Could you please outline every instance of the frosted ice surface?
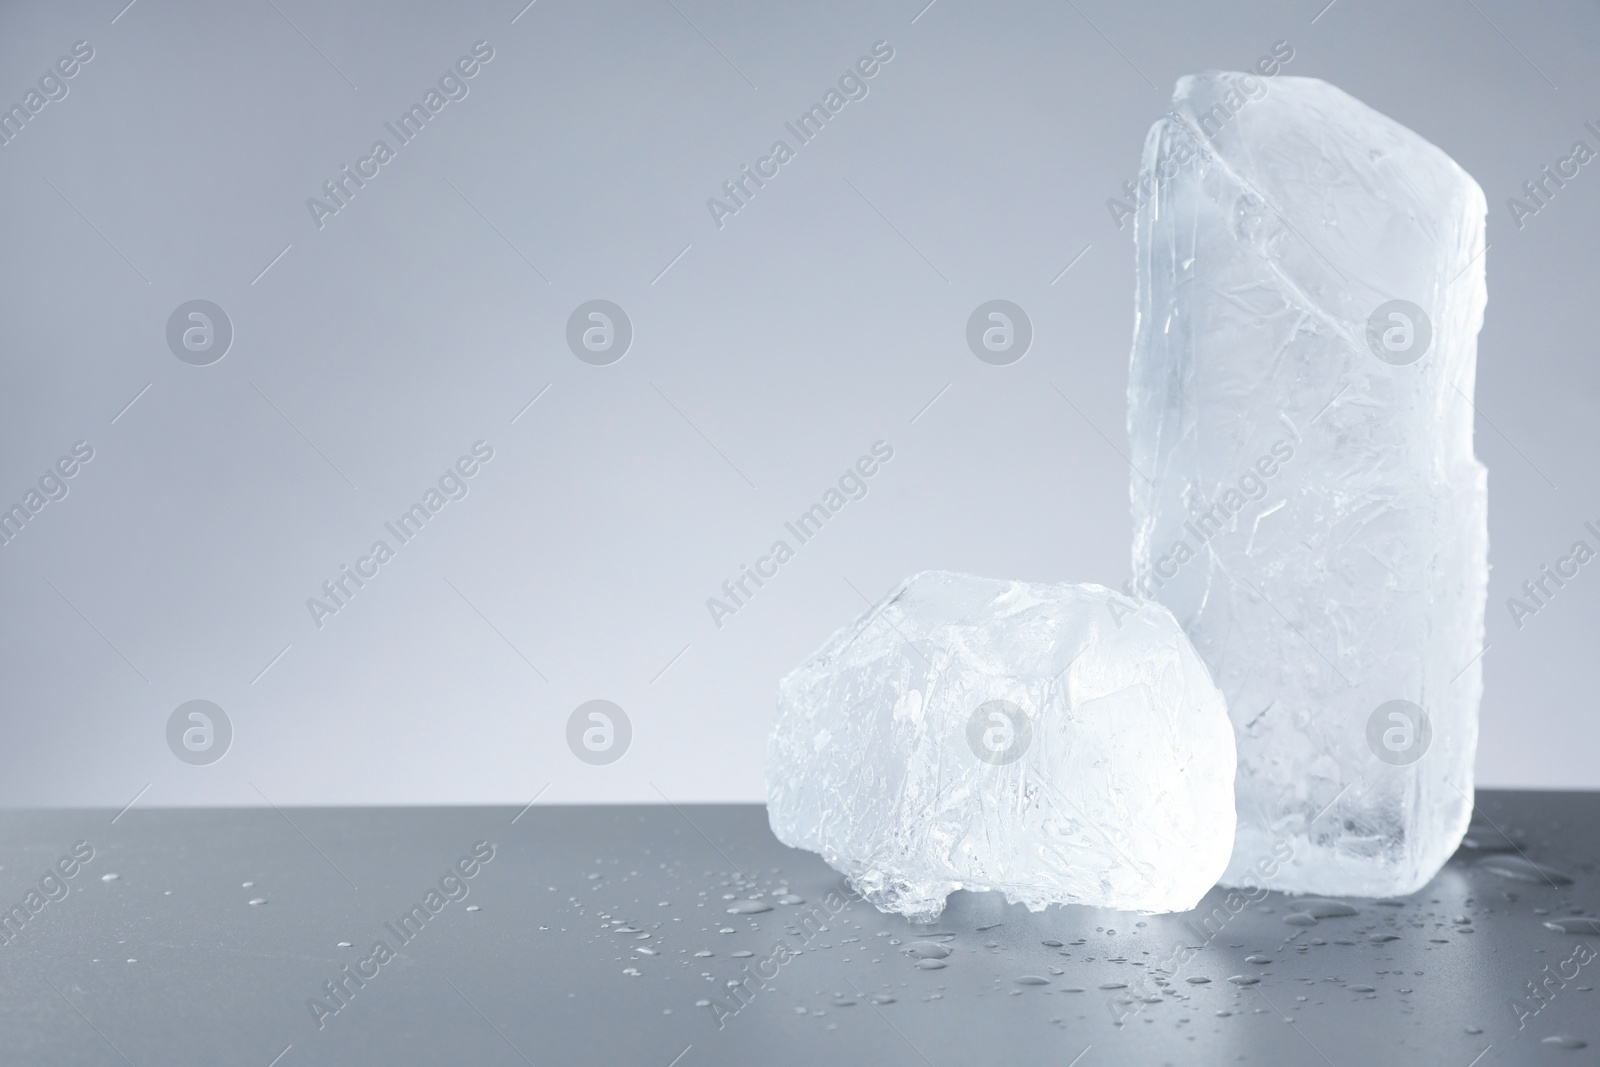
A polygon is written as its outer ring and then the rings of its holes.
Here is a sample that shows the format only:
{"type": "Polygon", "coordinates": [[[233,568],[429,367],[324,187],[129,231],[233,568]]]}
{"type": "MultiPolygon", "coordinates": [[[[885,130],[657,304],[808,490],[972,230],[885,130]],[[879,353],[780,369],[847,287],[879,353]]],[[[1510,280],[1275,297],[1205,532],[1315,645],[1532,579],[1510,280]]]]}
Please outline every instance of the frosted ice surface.
{"type": "Polygon", "coordinates": [[[1179,80],[1170,114],[1151,129],[1144,151],[1145,193],[1136,213],[1137,319],[1130,383],[1135,590],[1170,606],[1225,694],[1239,742],[1236,850],[1224,880],[1320,894],[1403,895],[1425,884],[1458,846],[1470,816],[1487,576],[1486,475],[1472,448],[1476,339],[1485,306],[1484,197],[1475,181],[1437,147],[1329,84],[1313,79],[1208,73],[1179,80]]]}
{"type": "Polygon", "coordinates": [[[1235,744],[1222,699],[1188,640],[1165,608],[1093,585],[1024,583],[928,571],[910,578],[779,683],[776,729],[767,753],[768,818],[780,841],[818,852],[877,908],[932,922],[954,889],[996,890],[1036,911],[1051,903],[1079,903],[1153,912],[1191,908],[1221,875],[1232,845],[1235,744]]]}

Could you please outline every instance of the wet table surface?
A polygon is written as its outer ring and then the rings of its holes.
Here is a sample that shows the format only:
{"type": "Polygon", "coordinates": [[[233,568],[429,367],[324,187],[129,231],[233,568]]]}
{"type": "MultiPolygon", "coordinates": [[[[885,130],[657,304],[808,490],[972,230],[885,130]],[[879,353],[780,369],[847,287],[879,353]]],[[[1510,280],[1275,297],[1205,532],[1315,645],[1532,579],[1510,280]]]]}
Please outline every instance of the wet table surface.
{"type": "Polygon", "coordinates": [[[1600,937],[1581,918],[1600,913],[1600,793],[1479,792],[1483,828],[1426,889],[1406,899],[1325,907],[1271,893],[1249,904],[1215,889],[1195,913],[1152,917],[1073,906],[1034,914],[985,894],[956,894],[939,923],[918,928],[852,898],[820,858],[778,844],[759,805],[168,810],[15,812],[0,814],[0,1042],[6,1064],[195,1064],[291,1067],[300,1064],[630,1064],[683,1067],[717,1064],[1380,1064],[1600,1063],[1600,937]]]}

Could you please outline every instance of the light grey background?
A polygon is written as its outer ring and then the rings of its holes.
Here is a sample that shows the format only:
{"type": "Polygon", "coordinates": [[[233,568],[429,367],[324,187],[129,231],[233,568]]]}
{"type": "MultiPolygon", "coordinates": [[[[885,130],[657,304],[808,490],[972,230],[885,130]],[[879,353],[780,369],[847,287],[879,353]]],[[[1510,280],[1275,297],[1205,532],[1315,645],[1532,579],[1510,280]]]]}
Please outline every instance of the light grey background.
{"type": "Polygon", "coordinates": [[[0,102],[17,100],[79,39],[96,55],[0,154],[0,502],[9,505],[80,438],[96,456],[0,555],[0,805],[527,802],[758,800],[775,680],[903,576],[930,566],[1037,580],[1122,582],[1130,569],[1124,403],[1134,286],[1131,227],[1118,231],[1105,204],[1137,170],[1142,139],[1183,72],[1250,66],[1282,39],[1296,50],[1284,73],[1327,78],[1443,147],[1483,184],[1490,205],[1489,306],[1480,345],[1477,452],[1490,469],[1491,592],[1479,777],[1486,786],[1600,786],[1593,700],[1600,564],[1590,564],[1519,631],[1504,602],[1600,520],[1592,289],[1600,163],[1590,164],[1519,231],[1505,201],[1600,121],[1594,4],[1475,2],[1113,5],[939,2],[737,5],[698,0],[421,4],[119,1],[6,6],[0,14],[0,102]],[[878,439],[895,449],[863,500],[850,503],[720,630],[705,604],[878,439]],[[305,604],[479,439],[495,458],[320,631],[305,604]],[[812,142],[720,230],[705,203],[880,40],[895,56],[812,142]],[[317,229],[305,204],[482,39],[495,57],[338,215],[317,229]],[[1022,305],[1036,329],[1028,356],[1006,368],[980,363],[964,342],[968,313],[995,297],[1022,305]],[[180,363],[164,341],[172,309],[197,297],[222,305],[236,330],[230,353],[208,368],[180,363]],[[620,363],[591,367],[566,348],[567,315],[595,297],[626,308],[636,337],[620,363]],[[193,698],[225,708],[235,736],[221,762],[191,767],[166,748],[168,715],[193,698]],[[567,750],[567,716],[603,697],[627,709],[633,746],[621,761],[594,767],[567,750]]]}

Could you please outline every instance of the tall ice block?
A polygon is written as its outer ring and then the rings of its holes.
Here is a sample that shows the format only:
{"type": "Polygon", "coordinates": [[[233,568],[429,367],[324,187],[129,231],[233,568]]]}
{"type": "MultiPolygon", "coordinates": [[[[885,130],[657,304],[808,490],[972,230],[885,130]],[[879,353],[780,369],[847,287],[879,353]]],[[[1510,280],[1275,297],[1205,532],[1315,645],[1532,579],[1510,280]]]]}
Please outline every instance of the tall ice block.
{"type": "Polygon", "coordinates": [[[1264,885],[1286,891],[1379,896],[1412,892],[1428,882],[1457,847],[1470,818],[1487,585],[1486,473],[1472,448],[1476,342],[1485,304],[1484,195],[1473,179],[1437,147],[1331,85],[1315,79],[1210,72],[1179,80],[1170,113],[1148,133],[1136,195],[1137,312],[1130,381],[1134,591],[1166,604],[1186,630],[1227,700],[1239,745],[1236,846],[1224,882],[1260,881],[1264,860],[1278,870],[1264,885]]]}

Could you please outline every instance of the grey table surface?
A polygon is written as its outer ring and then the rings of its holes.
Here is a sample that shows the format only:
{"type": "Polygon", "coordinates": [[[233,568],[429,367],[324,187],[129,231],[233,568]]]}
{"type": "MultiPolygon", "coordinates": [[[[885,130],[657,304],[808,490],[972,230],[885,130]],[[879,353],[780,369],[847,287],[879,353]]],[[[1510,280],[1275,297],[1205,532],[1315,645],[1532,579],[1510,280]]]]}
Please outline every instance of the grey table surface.
{"type": "Polygon", "coordinates": [[[290,1067],[300,1064],[631,1064],[684,1067],[712,1064],[1337,1064],[1600,1063],[1600,1000],[1593,991],[1600,934],[1557,932],[1545,923],[1600,912],[1600,793],[1479,792],[1479,831],[1425,890],[1399,901],[1348,900],[1357,914],[1291,926],[1294,899],[1272,893],[1235,911],[1216,889],[1196,912],[1153,917],[1074,906],[1033,914],[987,894],[956,894],[938,924],[918,928],[854,899],[820,858],[777,843],[759,805],[323,809],[152,809],[7,812],[0,816],[0,907],[9,908],[0,938],[0,1060],[8,1064],[200,1064],[290,1067]],[[921,964],[905,949],[920,938],[950,950],[942,968],[921,964]],[[752,897],[771,910],[729,913],[752,897]],[[1524,856],[1551,870],[1517,869],[1524,856]]]}

